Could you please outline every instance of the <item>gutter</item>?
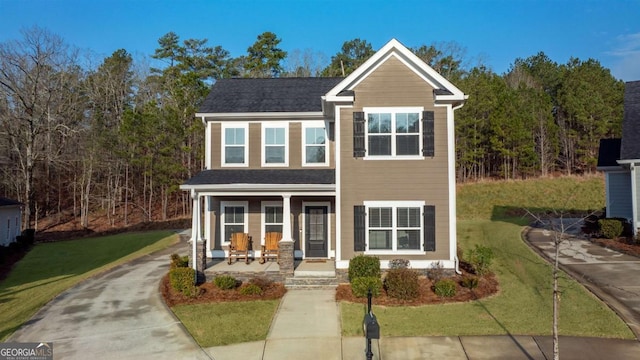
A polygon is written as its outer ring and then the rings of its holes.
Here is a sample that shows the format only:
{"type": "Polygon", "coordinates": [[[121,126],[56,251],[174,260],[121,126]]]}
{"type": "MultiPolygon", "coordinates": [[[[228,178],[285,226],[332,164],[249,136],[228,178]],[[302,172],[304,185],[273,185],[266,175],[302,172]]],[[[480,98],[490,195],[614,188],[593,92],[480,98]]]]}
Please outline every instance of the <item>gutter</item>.
{"type": "Polygon", "coordinates": [[[454,270],[456,274],[461,275],[462,273],[459,269],[459,260],[457,256],[458,255],[454,255],[454,258],[455,266],[454,270]]]}

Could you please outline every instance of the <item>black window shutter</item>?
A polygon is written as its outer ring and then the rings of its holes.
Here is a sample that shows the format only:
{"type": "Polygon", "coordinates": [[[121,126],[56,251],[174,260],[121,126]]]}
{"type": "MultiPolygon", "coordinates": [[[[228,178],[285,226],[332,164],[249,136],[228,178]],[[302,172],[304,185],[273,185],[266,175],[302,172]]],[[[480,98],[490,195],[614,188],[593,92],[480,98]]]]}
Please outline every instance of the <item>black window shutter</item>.
{"type": "Polygon", "coordinates": [[[353,157],[365,157],[365,121],[364,112],[353,112],[353,157]]]}
{"type": "Polygon", "coordinates": [[[423,120],[422,118],[423,126],[423,156],[434,157],[434,111],[423,111],[423,120]]]}
{"type": "Polygon", "coordinates": [[[435,206],[431,205],[425,205],[423,214],[424,220],[424,251],[435,251],[436,246],[435,225],[435,206]]]}
{"type": "Polygon", "coordinates": [[[354,208],[354,251],[365,251],[365,247],[366,217],[365,206],[357,205],[354,208]]]}

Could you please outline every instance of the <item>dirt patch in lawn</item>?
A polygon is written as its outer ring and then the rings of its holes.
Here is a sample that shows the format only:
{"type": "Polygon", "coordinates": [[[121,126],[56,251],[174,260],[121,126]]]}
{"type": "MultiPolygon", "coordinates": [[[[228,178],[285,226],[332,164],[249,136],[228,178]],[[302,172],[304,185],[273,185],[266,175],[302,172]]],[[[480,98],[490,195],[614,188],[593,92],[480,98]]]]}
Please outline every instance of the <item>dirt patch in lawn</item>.
{"type": "Polygon", "coordinates": [[[225,302],[250,301],[261,300],[270,300],[282,298],[286,292],[284,285],[280,283],[271,282],[260,284],[264,292],[260,295],[245,295],[240,292],[240,287],[229,290],[222,290],[217,287],[210,281],[202,284],[198,286],[199,290],[199,294],[194,297],[188,297],[173,289],[170,284],[168,274],[161,279],[160,290],[166,304],[170,307],[183,304],[195,304],[225,302]]]}
{"type": "MultiPolygon", "coordinates": [[[[426,277],[419,278],[419,295],[416,299],[408,300],[402,300],[391,297],[383,290],[379,296],[373,299],[374,305],[391,306],[416,306],[430,304],[436,304],[460,302],[464,302],[488,297],[496,294],[499,290],[498,282],[495,275],[491,274],[478,278],[478,286],[474,289],[465,288],[461,284],[463,278],[466,274],[449,277],[456,282],[456,295],[449,297],[441,297],[435,294],[433,290],[433,281],[426,277]]],[[[353,295],[350,284],[342,284],[338,286],[336,294],[336,300],[358,303],[367,303],[367,298],[359,298],[353,295]]]]}

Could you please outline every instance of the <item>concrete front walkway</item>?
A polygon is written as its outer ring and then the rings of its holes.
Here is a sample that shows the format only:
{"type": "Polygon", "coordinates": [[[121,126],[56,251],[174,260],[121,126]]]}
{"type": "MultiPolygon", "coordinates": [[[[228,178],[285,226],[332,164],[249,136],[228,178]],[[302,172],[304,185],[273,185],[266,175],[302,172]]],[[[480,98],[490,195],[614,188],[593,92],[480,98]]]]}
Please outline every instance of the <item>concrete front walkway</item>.
{"type": "Polygon", "coordinates": [[[184,252],[187,244],[181,243],[171,247],[117,267],[112,270],[89,279],[61,294],[45,306],[30,320],[8,339],[9,342],[54,342],[54,359],[209,359],[165,305],[159,293],[159,280],[168,272],[169,254],[176,252],[184,252]]]}

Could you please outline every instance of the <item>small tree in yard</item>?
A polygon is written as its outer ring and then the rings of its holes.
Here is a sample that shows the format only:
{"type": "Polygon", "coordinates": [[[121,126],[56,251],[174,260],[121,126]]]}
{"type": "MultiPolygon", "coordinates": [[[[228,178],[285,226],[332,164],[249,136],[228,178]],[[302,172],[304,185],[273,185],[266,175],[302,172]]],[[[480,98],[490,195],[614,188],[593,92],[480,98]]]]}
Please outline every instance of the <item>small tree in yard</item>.
{"type": "Polygon", "coordinates": [[[567,231],[573,227],[578,225],[587,217],[592,214],[586,215],[566,225],[565,221],[564,212],[560,211],[554,209],[550,215],[535,214],[529,210],[525,209],[526,213],[533,217],[539,223],[545,228],[550,228],[552,231],[552,238],[554,247],[553,268],[552,272],[553,300],[553,348],[554,360],[559,360],[559,341],[558,337],[559,315],[559,305],[561,292],[559,288],[559,258],[560,246],[565,239],[567,231]],[[554,223],[553,218],[560,220],[554,223]]]}

